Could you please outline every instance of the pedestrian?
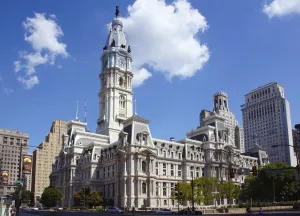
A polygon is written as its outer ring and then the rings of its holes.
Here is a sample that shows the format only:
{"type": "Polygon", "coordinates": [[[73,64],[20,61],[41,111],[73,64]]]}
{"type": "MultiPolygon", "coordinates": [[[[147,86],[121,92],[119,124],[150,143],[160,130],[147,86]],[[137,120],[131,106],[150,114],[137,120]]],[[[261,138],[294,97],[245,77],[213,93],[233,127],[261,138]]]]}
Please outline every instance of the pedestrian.
{"type": "Polygon", "coordinates": [[[133,205],[132,210],[132,215],[136,214],[135,213],[135,207],[133,205]]]}
{"type": "Polygon", "coordinates": [[[16,210],[14,206],[12,205],[10,212],[10,215],[12,216],[16,216],[16,210]]]}
{"type": "Polygon", "coordinates": [[[263,214],[263,210],[261,206],[260,208],[259,213],[261,216],[263,214]]]}

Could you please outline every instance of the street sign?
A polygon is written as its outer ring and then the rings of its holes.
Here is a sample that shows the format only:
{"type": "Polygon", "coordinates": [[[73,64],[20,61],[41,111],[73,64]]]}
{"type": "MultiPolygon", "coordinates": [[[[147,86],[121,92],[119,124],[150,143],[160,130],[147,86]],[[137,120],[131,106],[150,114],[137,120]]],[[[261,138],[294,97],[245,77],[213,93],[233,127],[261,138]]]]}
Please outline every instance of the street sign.
{"type": "Polygon", "coordinates": [[[23,187],[23,180],[18,180],[17,179],[16,184],[22,185],[23,187]]]}

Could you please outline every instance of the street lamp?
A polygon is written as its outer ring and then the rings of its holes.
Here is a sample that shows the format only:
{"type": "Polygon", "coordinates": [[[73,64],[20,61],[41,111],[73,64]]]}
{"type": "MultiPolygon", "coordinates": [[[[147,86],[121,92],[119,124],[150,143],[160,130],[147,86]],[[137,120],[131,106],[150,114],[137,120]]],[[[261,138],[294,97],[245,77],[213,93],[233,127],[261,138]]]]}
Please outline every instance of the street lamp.
{"type": "Polygon", "coordinates": [[[229,205],[230,204],[230,200],[231,196],[230,198],[231,188],[231,175],[230,173],[232,168],[231,159],[232,155],[232,151],[231,146],[225,146],[224,149],[224,151],[225,149],[228,155],[228,178],[229,186],[228,184],[229,188],[228,201],[229,205]]]}
{"type": "Polygon", "coordinates": [[[192,211],[194,214],[194,168],[193,166],[192,179],[192,211]]]}

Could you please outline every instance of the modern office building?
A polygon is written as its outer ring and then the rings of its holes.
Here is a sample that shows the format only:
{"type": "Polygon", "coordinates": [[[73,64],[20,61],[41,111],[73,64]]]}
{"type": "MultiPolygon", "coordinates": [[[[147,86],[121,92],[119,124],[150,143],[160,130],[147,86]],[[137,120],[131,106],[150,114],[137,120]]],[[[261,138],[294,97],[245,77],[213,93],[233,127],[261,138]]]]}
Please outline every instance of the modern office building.
{"type": "Polygon", "coordinates": [[[32,181],[32,191],[34,194],[35,199],[39,199],[43,193],[44,189],[50,185],[49,177],[50,173],[51,175],[52,165],[55,161],[55,157],[58,156],[62,148],[62,136],[67,133],[67,122],[60,120],[54,120],[49,133],[46,137],[45,141],[41,143],[37,149],[33,153],[32,181]]]}
{"type": "Polygon", "coordinates": [[[23,154],[28,154],[29,135],[15,130],[0,129],[0,154],[1,164],[0,169],[1,167],[1,173],[6,170],[8,174],[8,184],[0,184],[0,196],[9,195],[14,192],[16,187],[16,182],[19,178],[19,172],[20,156],[23,154]],[[22,143],[22,154],[20,154],[21,148],[22,143]]]}
{"type": "Polygon", "coordinates": [[[286,162],[293,166],[296,166],[296,159],[294,151],[292,147],[293,143],[292,132],[291,118],[289,101],[285,98],[283,86],[275,82],[273,82],[253,90],[249,93],[245,95],[245,103],[242,107],[245,144],[246,152],[257,145],[257,144],[267,151],[271,163],[277,161],[286,162]]]}
{"type": "MultiPolygon", "coordinates": [[[[101,85],[99,93],[99,113],[97,133],[93,133],[86,130],[87,124],[76,119],[68,123],[67,132],[63,137],[63,148],[53,165],[53,169],[50,177],[52,186],[58,188],[63,192],[64,198],[62,202],[62,206],[73,206],[73,195],[83,187],[88,187],[100,191],[101,195],[114,206],[125,207],[171,208],[176,207],[176,203],[171,197],[171,193],[178,181],[188,181],[198,177],[216,177],[222,182],[230,180],[236,184],[241,184],[249,173],[252,167],[258,163],[257,158],[241,155],[241,138],[235,139],[240,136],[240,131],[234,121],[227,122],[228,112],[228,104],[224,105],[227,98],[226,94],[220,93],[215,95],[215,107],[212,112],[206,111],[201,113],[200,126],[187,133],[186,138],[176,141],[173,137],[168,140],[157,139],[152,137],[148,121],[137,114],[133,114],[133,107],[132,100],[133,96],[132,83],[133,74],[131,70],[131,49],[126,40],[123,28],[123,24],[119,18],[119,10],[117,9],[101,58],[102,70],[99,76],[101,85]],[[230,179],[229,168],[234,169],[234,176],[230,179]]],[[[215,202],[223,204],[227,202],[225,198],[215,202]]]]}

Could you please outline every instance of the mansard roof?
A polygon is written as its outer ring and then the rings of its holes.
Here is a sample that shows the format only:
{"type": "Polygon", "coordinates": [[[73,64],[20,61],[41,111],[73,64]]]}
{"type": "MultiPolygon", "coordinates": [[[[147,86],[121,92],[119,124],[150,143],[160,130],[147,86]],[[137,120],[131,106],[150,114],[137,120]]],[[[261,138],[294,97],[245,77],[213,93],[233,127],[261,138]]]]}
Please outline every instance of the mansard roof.
{"type": "Polygon", "coordinates": [[[124,121],[124,124],[128,123],[132,121],[139,122],[145,124],[149,124],[150,121],[148,120],[146,120],[140,116],[136,114],[133,115],[133,116],[124,121]]]}

